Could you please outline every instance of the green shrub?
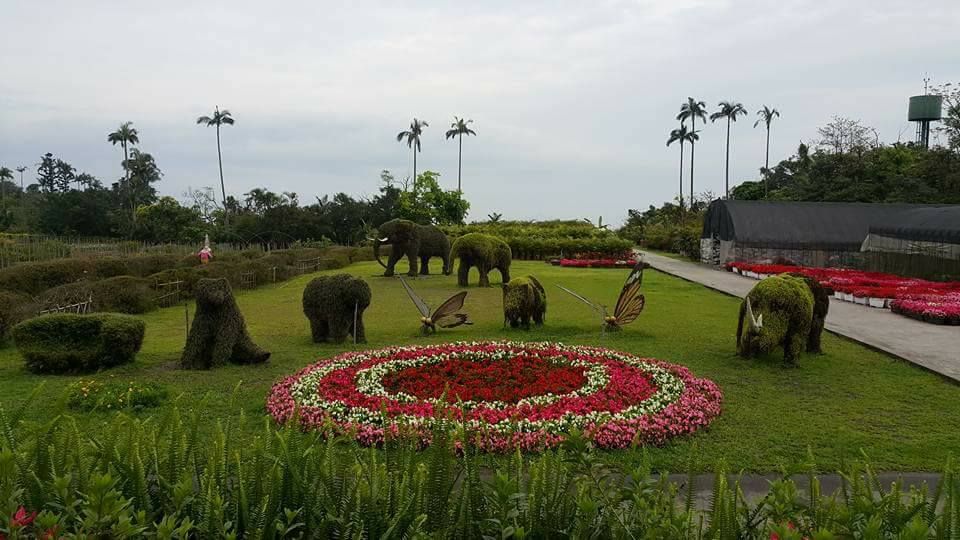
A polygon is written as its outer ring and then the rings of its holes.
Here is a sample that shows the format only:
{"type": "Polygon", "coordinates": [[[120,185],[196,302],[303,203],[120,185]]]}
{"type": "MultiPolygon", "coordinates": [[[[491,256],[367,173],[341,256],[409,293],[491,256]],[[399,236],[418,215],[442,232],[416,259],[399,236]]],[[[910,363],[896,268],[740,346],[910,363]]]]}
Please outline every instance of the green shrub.
{"type": "Polygon", "coordinates": [[[35,295],[50,288],[86,279],[92,276],[92,265],[89,259],[66,258],[62,259],[17,264],[0,270],[0,290],[6,290],[19,292],[31,295],[35,295]]]}
{"type": "Polygon", "coordinates": [[[0,291],[0,340],[4,337],[11,328],[21,321],[26,319],[36,314],[38,307],[29,296],[15,292],[5,291],[0,291]]]}
{"type": "Polygon", "coordinates": [[[611,231],[601,229],[582,221],[549,221],[545,222],[505,222],[472,224],[463,226],[444,227],[445,232],[455,238],[472,233],[481,233],[502,238],[510,247],[514,259],[539,260],[561,256],[571,258],[620,258],[633,248],[633,242],[619,237],[611,231]]]}
{"type": "Polygon", "coordinates": [[[117,410],[129,408],[140,410],[159,406],[166,400],[169,392],[164,386],[154,382],[136,382],[122,383],[111,381],[105,383],[95,380],[79,380],[67,387],[67,404],[69,408],[82,411],[88,411],[96,409],[117,410]]]}
{"type": "Polygon", "coordinates": [[[88,315],[72,314],[53,314],[41,316],[22,322],[13,328],[12,335],[15,344],[25,359],[28,370],[39,373],[89,372],[131,362],[142,345],[145,329],[145,322],[132,316],[109,313],[88,315]]]}
{"type": "Polygon", "coordinates": [[[38,296],[42,310],[92,300],[90,310],[100,312],[115,312],[133,314],[143,313],[156,309],[156,293],[151,286],[152,282],[147,279],[124,275],[90,282],[85,281],[64,285],[50,289],[38,296]]]}

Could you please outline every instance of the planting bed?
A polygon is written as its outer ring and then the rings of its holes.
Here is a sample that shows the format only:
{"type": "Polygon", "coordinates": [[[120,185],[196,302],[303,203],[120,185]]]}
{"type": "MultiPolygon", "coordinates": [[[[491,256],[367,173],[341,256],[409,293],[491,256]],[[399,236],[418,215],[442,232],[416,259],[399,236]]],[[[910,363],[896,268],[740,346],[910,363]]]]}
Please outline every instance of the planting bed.
{"type": "Polygon", "coordinates": [[[877,308],[890,308],[893,312],[931,323],[960,325],[960,282],[936,282],[887,274],[848,269],[828,268],[815,268],[785,265],[755,264],[735,262],[725,265],[730,270],[755,279],[787,272],[801,273],[819,281],[823,285],[831,290],[837,299],[877,308]]]}
{"type": "Polygon", "coordinates": [[[691,433],[708,425],[720,413],[721,391],[711,380],[695,378],[687,368],[607,349],[551,343],[518,343],[502,341],[397,347],[361,352],[349,352],[310,366],[274,385],[266,406],[277,422],[287,422],[297,413],[304,428],[353,434],[362,444],[378,445],[388,436],[415,436],[427,443],[433,428],[449,419],[460,428],[467,427],[469,440],[487,451],[534,450],[557,445],[571,429],[580,430],[600,448],[622,448],[635,444],[658,444],[678,435],[691,433]]]}

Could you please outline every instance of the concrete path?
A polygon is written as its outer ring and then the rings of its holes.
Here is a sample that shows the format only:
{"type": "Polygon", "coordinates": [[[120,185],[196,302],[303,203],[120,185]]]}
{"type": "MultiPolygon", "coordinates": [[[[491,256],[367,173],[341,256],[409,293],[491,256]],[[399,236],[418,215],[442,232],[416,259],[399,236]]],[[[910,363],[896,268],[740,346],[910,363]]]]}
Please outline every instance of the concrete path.
{"type": "MultiPolygon", "coordinates": [[[[960,383],[960,327],[929,324],[895,314],[886,309],[873,308],[831,298],[831,303],[825,326],[830,331],[905,360],[960,383]]],[[[653,268],[684,279],[702,284],[711,289],[742,298],[753,288],[757,281],[713,266],[678,260],[644,251],[644,258],[653,268]]]]}

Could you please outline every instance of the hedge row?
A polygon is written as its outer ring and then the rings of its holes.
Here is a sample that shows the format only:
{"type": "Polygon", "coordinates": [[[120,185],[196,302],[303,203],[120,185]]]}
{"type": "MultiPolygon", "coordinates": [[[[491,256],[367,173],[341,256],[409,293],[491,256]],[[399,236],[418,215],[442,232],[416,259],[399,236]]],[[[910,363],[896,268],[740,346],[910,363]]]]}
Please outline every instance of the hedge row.
{"type": "Polygon", "coordinates": [[[613,232],[595,227],[589,223],[573,221],[551,221],[547,222],[513,222],[472,224],[463,226],[444,227],[444,231],[453,238],[472,233],[481,233],[500,237],[509,244],[514,259],[540,260],[560,257],[569,258],[623,258],[629,255],[633,247],[633,242],[619,237],[613,232]]]}
{"type": "Polygon", "coordinates": [[[140,319],[127,315],[107,313],[85,315],[61,313],[42,316],[21,323],[14,327],[11,333],[15,344],[25,359],[28,370],[38,373],[90,372],[131,362],[142,345],[146,324],[140,319]]]}
{"type": "Polygon", "coordinates": [[[164,261],[161,256],[138,256],[127,262],[120,258],[86,259],[67,259],[23,264],[0,271],[0,287],[22,287],[28,291],[0,290],[0,337],[16,323],[37,314],[39,310],[91,300],[90,310],[98,312],[115,312],[133,314],[145,313],[158,307],[159,285],[179,281],[181,298],[189,298],[197,281],[203,278],[226,278],[234,288],[242,288],[245,282],[243,277],[253,272],[253,286],[289,279],[299,274],[298,261],[322,258],[320,270],[342,268],[355,261],[373,259],[371,249],[335,246],[323,250],[314,248],[275,250],[268,253],[250,251],[229,253],[206,265],[193,264],[193,258],[172,257],[164,261]],[[57,284],[35,293],[39,286],[50,283],[57,284]],[[131,274],[116,274],[121,271],[131,271],[131,274]]]}

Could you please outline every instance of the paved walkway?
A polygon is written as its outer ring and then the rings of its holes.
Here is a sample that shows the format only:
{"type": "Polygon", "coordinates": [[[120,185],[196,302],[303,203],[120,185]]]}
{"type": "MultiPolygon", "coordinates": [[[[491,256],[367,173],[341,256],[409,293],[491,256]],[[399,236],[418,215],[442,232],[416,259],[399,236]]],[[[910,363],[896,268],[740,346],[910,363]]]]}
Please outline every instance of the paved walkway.
{"type": "MultiPolygon", "coordinates": [[[[859,305],[831,298],[831,303],[825,326],[827,330],[885,352],[942,375],[960,383],[960,327],[929,324],[892,313],[888,310],[859,305]]],[[[684,279],[702,284],[709,288],[742,298],[753,288],[757,281],[731,272],[723,271],[711,266],[678,260],[644,251],[644,258],[653,268],[684,279]]]]}

